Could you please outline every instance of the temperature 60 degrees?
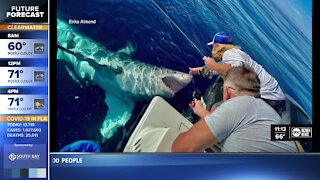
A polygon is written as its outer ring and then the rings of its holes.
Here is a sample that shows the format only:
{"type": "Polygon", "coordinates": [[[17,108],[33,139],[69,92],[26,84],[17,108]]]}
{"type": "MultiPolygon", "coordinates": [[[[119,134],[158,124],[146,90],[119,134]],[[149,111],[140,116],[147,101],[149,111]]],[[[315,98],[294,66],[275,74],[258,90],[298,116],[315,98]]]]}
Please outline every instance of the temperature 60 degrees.
{"type": "Polygon", "coordinates": [[[19,78],[21,76],[19,75],[23,73],[23,70],[8,70],[8,71],[10,74],[9,78],[12,78],[14,74],[16,74],[16,78],[19,78]]]}
{"type": "Polygon", "coordinates": [[[11,50],[16,50],[14,49],[19,50],[21,50],[23,46],[26,46],[26,42],[15,42],[17,43],[13,42],[9,42],[8,45],[8,49],[11,50]]]}
{"type": "Polygon", "coordinates": [[[15,102],[16,106],[19,106],[21,104],[19,103],[23,101],[23,98],[8,98],[8,99],[10,102],[9,106],[13,106],[15,102]]]}

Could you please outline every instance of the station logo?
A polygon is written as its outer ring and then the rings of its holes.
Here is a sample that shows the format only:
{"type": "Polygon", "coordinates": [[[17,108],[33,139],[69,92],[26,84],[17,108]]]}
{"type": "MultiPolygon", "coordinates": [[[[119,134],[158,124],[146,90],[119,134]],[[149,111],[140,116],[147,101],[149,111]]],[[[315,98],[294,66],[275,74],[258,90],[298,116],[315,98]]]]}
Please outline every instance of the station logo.
{"type": "Polygon", "coordinates": [[[307,138],[312,138],[312,127],[291,127],[291,139],[295,139],[298,138],[296,139],[307,138]]]}

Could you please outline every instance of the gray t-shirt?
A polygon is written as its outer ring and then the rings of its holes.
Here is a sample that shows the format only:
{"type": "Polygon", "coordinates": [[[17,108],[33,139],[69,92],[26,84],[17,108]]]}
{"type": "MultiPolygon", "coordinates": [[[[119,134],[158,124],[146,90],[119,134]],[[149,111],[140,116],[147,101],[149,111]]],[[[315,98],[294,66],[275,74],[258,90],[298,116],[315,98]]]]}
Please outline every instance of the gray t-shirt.
{"type": "Polygon", "coordinates": [[[271,124],[283,124],[281,117],[276,112],[276,111],[262,100],[251,96],[240,96],[231,99],[225,102],[220,106],[211,114],[205,117],[205,120],[209,128],[217,139],[221,146],[221,151],[224,152],[298,152],[296,144],[292,141],[271,141],[271,124]]]}

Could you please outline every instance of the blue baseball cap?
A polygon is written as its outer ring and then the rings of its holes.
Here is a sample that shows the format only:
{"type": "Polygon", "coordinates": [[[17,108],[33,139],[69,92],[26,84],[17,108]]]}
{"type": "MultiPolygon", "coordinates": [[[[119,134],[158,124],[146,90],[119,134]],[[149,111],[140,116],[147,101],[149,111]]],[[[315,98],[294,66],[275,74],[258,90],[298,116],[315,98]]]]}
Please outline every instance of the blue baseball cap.
{"type": "Polygon", "coordinates": [[[232,44],[232,39],[230,35],[225,32],[219,32],[215,34],[212,41],[207,43],[207,45],[212,45],[216,43],[221,44],[232,44]]]}

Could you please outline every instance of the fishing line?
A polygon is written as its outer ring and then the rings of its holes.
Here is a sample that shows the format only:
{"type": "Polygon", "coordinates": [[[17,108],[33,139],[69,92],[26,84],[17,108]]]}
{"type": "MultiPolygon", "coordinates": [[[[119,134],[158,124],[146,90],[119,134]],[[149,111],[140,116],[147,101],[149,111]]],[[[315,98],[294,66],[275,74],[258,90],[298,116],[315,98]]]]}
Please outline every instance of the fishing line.
{"type": "Polygon", "coordinates": [[[204,54],[190,38],[184,33],[181,29],[170,17],[157,3],[153,0],[151,0],[156,7],[164,14],[167,18],[184,37],[188,40],[190,44],[194,47],[201,57],[205,55],[204,54]]]}

